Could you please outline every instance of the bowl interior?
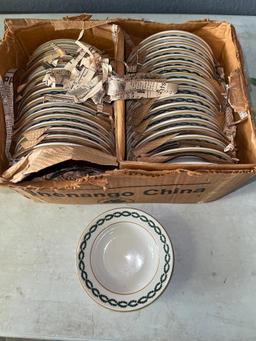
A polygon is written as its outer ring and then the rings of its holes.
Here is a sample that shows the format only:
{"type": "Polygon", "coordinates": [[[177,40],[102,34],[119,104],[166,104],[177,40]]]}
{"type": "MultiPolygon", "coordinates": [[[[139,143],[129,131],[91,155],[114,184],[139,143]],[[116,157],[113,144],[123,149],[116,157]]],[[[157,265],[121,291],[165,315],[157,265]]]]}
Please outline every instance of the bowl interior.
{"type": "Polygon", "coordinates": [[[152,281],[157,271],[159,264],[159,251],[158,246],[152,234],[141,225],[125,221],[112,224],[105,228],[96,238],[92,247],[90,258],[92,270],[98,282],[104,287],[110,291],[120,294],[130,294],[141,290],[152,281]]]}

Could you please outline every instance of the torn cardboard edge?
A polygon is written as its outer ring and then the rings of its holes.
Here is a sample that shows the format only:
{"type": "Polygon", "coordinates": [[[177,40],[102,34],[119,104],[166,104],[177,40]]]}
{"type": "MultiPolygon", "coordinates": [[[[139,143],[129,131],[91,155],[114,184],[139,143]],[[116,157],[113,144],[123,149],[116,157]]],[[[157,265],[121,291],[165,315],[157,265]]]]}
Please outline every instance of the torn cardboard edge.
{"type": "Polygon", "coordinates": [[[29,182],[25,180],[18,183],[12,183],[3,178],[0,178],[0,186],[6,186],[15,188],[38,189],[42,190],[47,189],[55,190],[62,189],[70,189],[79,188],[80,185],[85,184],[89,184],[97,186],[101,186],[102,182],[106,185],[112,177],[124,176],[123,175],[132,177],[138,175],[142,175],[148,178],[163,177],[167,175],[183,173],[190,175],[195,175],[199,176],[203,174],[222,174],[230,173],[249,174],[256,175],[256,164],[237,164],[233,165],[229,164],[214,164],[210,165],[204,164],[188,164],[184,165],[178,164],[161,164],[133,161],[122,161],[120,164],[120,169],[111,170],[107,171],[100,175],[87,176],[74,180],[66,180],[62,181],[50,180],[29,182]],[[101,179],[109,179],[107,181],[101,179]]]}
{"type": "MultiPolygon", "coordinates": [[[[111,171],[106,171],[103,175],[85,176],[78,179],[72,180],[64,180],[60,181],[52,180],[42,180],[30,182],[25,181],[15,184],[10,182],[9,187],[14,188],[38,189],[42,190],[46,190],[50,188],[55,192],[60,189],[64,189],[66,190],[79,188],[82,185],[90,185],[97,188],[98,187],[102,188],[105,191],[109,182],[108,178],[112,176],[111,171]]],[[[1,187],[1,182],[0,185],[1,187]]]]}
{"type": "Polygon", "coordinates": [[[41,147],[34,150],[26,156],[21,159],[2,174],[2,178],[10,182],[15,183],[22,181],[25,177],[46,168],[68,160],[86,161],[92,163],[113,166],[118,166],[117,162],[116,157],[110,155],[89,147],[83,148],[85,147],[55,146],[50,147],[41,147]]]}
{"type": "MultiPolygon", "coordinates": [[[[23,189],[27,191],[50,191],[56,193],[60,190],[68,191],[82,188],[89,185],[91,189],[95,189],[100,188],[104,191],[108,191],[111,186],[112,180],[125,177],[130,178],[141,179],[142,183],[144,179],[150,179],[151,183],[155,179],[164,179],[168,176],[184,174],[188,176],[188,180],[191,177],[196,177],[199,179],[202,175],[225,174],[241,174],[254,176],[256,173],[256,165],[250,169],[244,169],[242,168],[238,171],[225,167],[225,169],[205,169],[197,165],[193,168],[188,167],[184,168],[173,167],[174,168],[165,169],[149,167],[146,169],[140,168],[139,170],[137,167],[133,169],[130,164],[129,169],[123,168],[118,170],[108,171],[101,175],[87,176],[74,180],[67,180],[59,181],[51,180],[30,182],[24,181],[20,183],[11,183],[7,186],[14,189],[23,189]]],[[[0,187],[5,184],[0,182],[0,187]]]]}
{"type": "Polygon", "coordinates": [[[256,164],[188,164],[184,165],[177,163],[169,164],[153,163],[137,161],[121,161],[120,164],[120,169],[132,170],[136,170],[136,169],[140,170],[159,171],[165,171],[179,169],[188,170],[188,171],[197,169],[206,171],[210,173],[211,171],[215,172],[216,171],[222,172],[232,170],[235,172],[239,171],[244,172],[256,172],[256,164]]]}

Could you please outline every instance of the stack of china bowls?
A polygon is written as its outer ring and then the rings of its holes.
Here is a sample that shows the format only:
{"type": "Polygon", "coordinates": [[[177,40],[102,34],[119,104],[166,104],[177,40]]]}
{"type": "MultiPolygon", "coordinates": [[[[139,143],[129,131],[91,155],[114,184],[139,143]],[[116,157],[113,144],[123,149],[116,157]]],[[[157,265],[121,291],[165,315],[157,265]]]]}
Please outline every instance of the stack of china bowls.
{"type": "Polygon", "coordinates": [[[135,160],[158,162],[172,162],[176,161],[183,162],[185,156],[185,162],[189,161],[196,162],[233,163],[232,157],[224,151],[229,141],[223,132],[224,126],[223,99],[222,88],[218,79],[215,60],[212,50],[206,42],[195,34],[183,31],[171,30],[157,33],[143,40],[127,59],[130,64],[137,64],[137,71],[147,73],[164,78],[178,85],[178,90],[175,95],[148,100],[131,101],[127,107],[127,151],[128,159],[135,160]]]}
{"type": "MultiPolygon", "coordinates": [[[[63,101],[57,101],[53,99],[47,99],[47,95],[65,95],[66,92],[61,84],[57,84],[53,88],[46,85],[44,79],[46,73],[53,68],[57,72],[61,74],[64,70],[65,65],[77,55],[79,47],[73,39],[58,39],[44,43],[35,50],[30,59],[21,81],[22,86],[18,87],[18,99],[16,111],[16,119],[14,133],[14,159],[18,160],[32,151],[40,147],[53,146],[80,146],[93,148],[112,155],[114,154],[114,136],[111,122],[108,116],[98,112],[96,105],[90,99],[83,103],[70,103],[63,99],[63,101]],[[41,129],[46,129],[46,133],[43,139],[39,139],[36,144],[25,144],[28,135],[41,129]],[[58,55],[58,49],[65,52],[60,58],[56,58],[58,55]]],[[[80,43],[89,48],[91,46],[84,43],[80,43]]]]}

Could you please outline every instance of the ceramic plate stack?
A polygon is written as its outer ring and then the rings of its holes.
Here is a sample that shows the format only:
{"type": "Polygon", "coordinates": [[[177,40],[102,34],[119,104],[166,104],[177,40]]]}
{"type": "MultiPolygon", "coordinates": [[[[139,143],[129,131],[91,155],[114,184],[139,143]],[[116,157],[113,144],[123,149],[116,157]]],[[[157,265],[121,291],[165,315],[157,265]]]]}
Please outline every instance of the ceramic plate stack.
{"type": "Polygon", "coordinates": [[[19,159],[38,147],[59,145],[78,146],[90,147],[114,155],[114,137],[111,123],[108,117],[102,113],[97,112],[97,108],[93,102],[89,100],[82,104],[69,103],[65,101],[59,101],[47,100],[44,96],[52,94],[65,94],[63,87],[58,85],[54,88],[49,87],[42,81],[48,70],[53,67],[52,63],[56,56],[56,49],[60,48],[65,54],[58,62],[55,71],[63,72],[64,67],[77,53],[79,46],[71,39],[59,39],[47,42],[37,48],[32,55],[22,79],[22,84],[25,84],[20,89],[18,94],[20,99],[17,104],[17,118],[15,123],[14,140],[14,159],[19,159]],[[25,144],[27,135],[36,131],[41,128],[47,128],[47,136],[35,145],[25,144]]]}
{"type": "Polygon", "coordinates": [[[223,150],[230,143],[223,132],[224,116],[222,109],[222,89],[217,80],[215,62],[212,50],[204,40],[190,32],[170,30],[155,34],[142,41],[139,45],[130,55],[128,61],[131,65],[137,63],[139,72],[148,73],[162,77],[178,85],[178,92],[172,96],[148,100],[141,100],[130,102],[127,109],[127,145],[128,159],[135,160],[158,162],[200,162],[233,163],[232,157],[223,150]]]}

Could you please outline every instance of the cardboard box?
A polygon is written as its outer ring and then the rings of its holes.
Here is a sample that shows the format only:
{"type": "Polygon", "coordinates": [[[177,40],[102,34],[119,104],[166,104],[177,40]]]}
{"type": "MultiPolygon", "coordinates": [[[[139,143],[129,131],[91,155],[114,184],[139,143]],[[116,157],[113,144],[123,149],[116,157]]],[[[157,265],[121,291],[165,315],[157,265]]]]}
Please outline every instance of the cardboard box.
{"type": "MultiPolygon", "coordinates": [[[[2,77],[10,68],[19,68],[25,64],[30,53],[43,42],[51,39],[63,37],[76,38],[81,29],[86,29],[85,40],[99,48],[106,49],[119,60],[116,66],[119,73],[123,73],[123,66],[122,59],[127,57],[133,45],[138,43],[146,37],[157,32],[169,29],[178,29],[190,31],[205,39],[224,68],[230,91],[229,101],[237,116],[241,111],[249,114],[248,119],[238,125],[236,141],[239,148],[238,155],[241,162],[237,164],[201,165],[152,164],[148,163],[125,161],[125,117],[124,104],[121,100],[115,103],[116,160],[118,165],[115,170],[106,172],[99,176],[87,176],[74,181],[47,181],[11,183],[2,178],[1,185],[10,187],[27,197],[40,202],[75,204],[83,204],[133,202],[191,203],[213,201],[238,188],[256,175],[256,143],[255,128],[251,113],[248,99],[241,51],[234,27],[228,23],[205,20],[192,21],[181,24],[167,24],[125,19],[110,19],[103,21],[91,21],[88,15],[60,20],[14,19],[6,21],[6,29],[4,38],[0,45],[0,73],[2,77]],[[125,35],[120,34],[117,44],[112,47],[107,37],[108,26],[113,24],[120,26],[125,35]]],[[[4,113],[0,110],[0,170],[2,174],[8,166],[5,156],[5,144],[4,113]]]]}

